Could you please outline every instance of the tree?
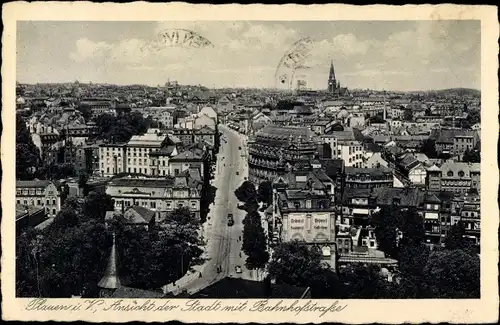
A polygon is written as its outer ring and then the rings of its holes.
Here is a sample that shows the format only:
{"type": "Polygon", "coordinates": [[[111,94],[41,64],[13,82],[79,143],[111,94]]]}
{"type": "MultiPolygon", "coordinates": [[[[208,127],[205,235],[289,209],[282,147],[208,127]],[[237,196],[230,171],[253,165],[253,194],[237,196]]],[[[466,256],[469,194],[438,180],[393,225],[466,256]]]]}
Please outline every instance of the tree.
{"type": "Polygon", "coordinates": [[[96,119],[96,124],[99,130],[99,134],[98,139],[102,139],[111,140],[115,142],[127,142],[133,135],[144,134],[147,130],[152,120],[145,119],[139,111],[126,114],[122,114],[118,116],[114,116],[109,114],[101,114],[96,119]]]}
{"type": "Polygon", "coordinates": [[[375,232],[377,240],[378,246],[385,253],[390,256],[397,257],[397,239],[398,219],[396,215],[397,211],[397,207],[393,205],[388,207],[383,207],[379,212],[374,214],[372,218],[372,224],[375,228],[375,232]]]}
{"type": "Polygon", "coordinates": [[[183,225],[187,225],[189,224],[196,225],[200,224],[198,222],[193,216],[190,211],[188,207],[181,207],[183,208],[178,208],[171,213],[167,215],[166,220],[169,222],[177,223],[183,225]]]}
{"type": "Polygon", "coordinates": [[[113,211],[114,207],[113,199],[109,195],[96,192],[90,192],[87,197],[86,197],[82,208],[84,216],[89,219],[95,220],[99,222],[104,222],[105,216],[107,211],[113,211]]]}
{"type": "Polygon", "coordinates": [[[388,298],[388,293],[386,281],[382,277],[380,273],[380,267],[359,265],[353,264],[355,265],[348,265],[340,271],[339,277],[343,284],[343,298],[367,299],[388,298]]]}
{"type": "Polygon", "coordinates": [[[422,142],[422,146],[421,147],[420,152],[424,153],[427,157],[431,158],[435,158],[438,156],[435,145],[435,141],[431,139],[427,139],[422,142]]]}
{"type": "Polygon", "coordinates": [[[424,270],[426,275],[424,284],[426,288],[429,296],[433,298],[480,298],[480,260],[478,255],[459,249],[457,250],[452,250],[436,251],[432,252],[424,270]]]}
{"type": "Polygon", "coordinates": [[[445,239],[445,245],[446,249],[450,250],[463,249],[470,249],[471,247],[470,243],[464,238],[466,234],[466,230],[463,222],[460,221],[455,224],[451,226],[449,231],[445,239]]]}
{"type": "Polygon", "coordinates": [[[430,251],[428,247],[424,244],[420,243],[421,244],[407,245],[403,246],[399,255],[398,263],[400,272],[404,275],[408,275],[420,277],[424,276],[423,271],[429,257],[430,251]]]}
{"type": "Polygon", "coordinates": [[[80,112],[85,120],[85,121],[89,121],[91,119],[92,115],[92,111],[89,106],[90,105],[84,104],[80,104],[79,106],[78,104],[77,110],[80,111],[80,112]]]}
{"type": "Polygon", "coordinates": [[[269,264],[268,270],[270,275],[275,279],[277,283],[284,283],[304,287],[310,286],[311,280],[321,276],[327,267],[322,261],[322,256],[320,251],[314,248],[310,248],[302,241],[295,240],[290,242],[282,243],[275,248],[272,259],[269,264]]]}
{"type": "Polygon", "coordinates": [[[201,247],[203,243],[199,237],[199,224],[190,222],[187,217],[191,215],[189,210],[178,209],[170,216],[148,230],[140,227],[118,225],[115,227],[117,234],[117,243],[122,263],[120,263],[121,271],[133,286],[146,289],[154,289],[176,280],[181,277],[193,266],[202,262],[201,256],[202,252],[201,247]]]}
{"type": "Polygon", "coordinates": [[[404,245],[408,246],[413,245],[419,245],[424,240],[425,232],[423,222],[423,218],[418,214],[414,208],[409,209],[402,209],[398,215],[398,226],[403,235],[400,245],[404,245]]]}
{"type": "Polygon", "coordinates": [[[258,201],[263,202],[268,206],[272,205],[273,197],[273,192],[272,183],[268,181],[264,181],[259,184],[258,191],[258,201]]]}
{"type": "Polygon", "coordinates": [[[249,206],[252,205],[257,205],[257,193],[254,185],[249,181],[244,181],[240,187],[235,190],[235,195],[239,201],[243,202],[249,206]]]}
{"type": "Polygon", "coordinates": [[[16,271],[16,291],[19,296],[28,297],[39,297],[66,298],[72,295],[96,296],[97,284],[106,266],[111,237],[104,225],[94,221],[90,221],[71,226],[67,224],[65,228],[51,226],[42,232],[31,230],[21,235],[17,248],[16,271]]]}
{"type": "Polygon", "coordinates": [[[413,119],[413,111],[410,109],[406,109],[404,110],[403,119],[406,121],[412,121],[413,119]]]}
{"type": "Polygon", "coordinates": [[[380,249],[390,256],[397,258],[400,250],[400,247],[405,246],[417,245],[421,243],[425,234],[422,217],[413,209],[402,209],[396,204],[392,204],[391,206],[383,207],[379,212],[374,214],[372,220],[372,225],[375,226],[375,232],[378,244],[380,249]],[[398,234],[402,234],[402,238],[398,238],[398,234]]]}
{"type": "Polygon", "coordinates": [[[480,123],[480,118],[481,118],[480,114],[480,110],[469,110],[467,114],[467,120],[471,126],[472,125],[479,123],[480,123]]]}
{"type": "Polygon", "coordinates": [[[269,259],[269,254],[267,251],[266,237],[261,222],[259,213],[256,211],[252,211],[247,214],[244,220],[243,241],[242,246],[242,250],[246,253],[248,257],[246,261],[248,268],[263,268],[267,263],[269,259]]]}
{"type": "Polygon", "coordinates": [[[33,179],[34,173],[40,164],[40,154],[39,150],[35,145],[26,127],[25,121],[21,117],[17,117],[16,122],[16,179],[27,180],[33,179]]]}
{"type": "Polygon", "coordinates": [[[481,161],[481,157],[480,152],[479,150],[470,150],[469,152],[468,148],[464,153],[463,158],[463,162],[478,163],[482,162],[481,161]]]}

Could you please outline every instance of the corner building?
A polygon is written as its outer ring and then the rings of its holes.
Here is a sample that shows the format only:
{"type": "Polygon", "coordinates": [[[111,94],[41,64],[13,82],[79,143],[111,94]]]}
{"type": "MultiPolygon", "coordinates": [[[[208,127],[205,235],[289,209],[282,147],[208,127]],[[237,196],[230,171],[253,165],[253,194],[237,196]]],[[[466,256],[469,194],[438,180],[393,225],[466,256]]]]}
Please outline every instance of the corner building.
{"type": "Polygon", "coordinates": [[[318,147],[319,142],[314,133],[307,128],[299,127],[281,127],[274,125],[267,125],[260,131],[249,141],[248,146],[249,157],[248,161],[249,167],[249,180],[255,184],[258,184],[264,181],[271,181],[293,169],[313,161],[318,147]]]}

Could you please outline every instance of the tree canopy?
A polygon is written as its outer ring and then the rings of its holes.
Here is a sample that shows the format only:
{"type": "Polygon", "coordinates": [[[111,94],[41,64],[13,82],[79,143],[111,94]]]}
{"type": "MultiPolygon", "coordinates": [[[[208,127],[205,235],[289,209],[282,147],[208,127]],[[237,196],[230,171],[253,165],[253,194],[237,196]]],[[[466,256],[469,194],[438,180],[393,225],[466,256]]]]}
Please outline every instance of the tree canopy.
{"type": "Polygon", "coordinates": [[[258,199],[256,190],[254,184],[249,181],[244,181],[240,187],[235,190],[235,195],[238,200],[248,205],[257,205],[257,199],[258,199]]]}
{"type": "Polygon", "coordinates": [[[480,298],[480,260],[478,255],[467,251],[458,249],[459,250],[453,250],[435,251],[431,253],[424,269],[425,276],[425,285],[428,292],[428,296],[435,298],[480,298]]]}
{"type": "Polygon", "coordinates": [[[311,284],[311,280],[323,274],[324,271],[327,267],[322,260],[322,256],[320,251],[316,249],[312,249],[305,244],[305,242],[295,240],[295,241],[282,243],[275,248],[272,259],[269,264],[269,274],[276,279],[276,283],[286,283],[292,285],[307,287],[311,284]]]}
{"type": "Polygon", "coordinates": [[[424,153],[427,157],[431,158],[435,158],[438,156],[435,145],[435,141],[432,139],[427,139],[422,142],[422,145],[420,149],[420,152],[424,153]]]}
{"type": "Polygon", "coordinates": [[[272,183],[269,181],[264,181],[259,184],[258,191],[258,199],[260,202],[264,202],[268,206],[272,205],[273,197],[273,192],[272,183]]]}
{"type": "MultiPolygon", "coordinates": [[[[73,295],[81,295],[85,297],[97,297],[99,289],[96,285],[101,278],[108,262],[110,247],[112,242],[111,231],[117,234],[117,245],[120,274],[132,286],[148,289],[153,289],[176,280],[192,266],[201,262],[202,243],[199,237],[199,226],[192,223],[185,223],[176,218],[162,222],[150,229],[137,226],[128,226],[116,220],[107,227],[104,221],[104,214],[112,204],[108,196],[91,192],[86,199],[68,198],[52,224],[43,230],[29,229],[21,234],[16,244],[16,292],[19,297],[69,297],[73,295]]],[[[179,211],[174,215],[186,215],[185,211],[179,211]]]]}
{"type": "Polygon", "coordinates": [[[397,204],[393,204],[390,206],[383,207],[379,212],[374,214],[372,218],[372,225],[375,226],[375,232],[379,248],[390,256],[397,258],[401,247],[405,245],[417,245],[421,243],[425,234],[422,217],[413,209],[402,209],[397,204]]]}
{"type": "Polygon", "coordinates": [[[478,163],[482,162],[481,161],[481,155],[479,150],[469,150],[467,149],[464,153],[463,158],[463,162],[478,163]]]}
{"type": "Polygon", "coordinates": [[[34,178],[34,173],[41,163],[40,158],[40,152],[33,142],[30,134],[26,127],[25,121],[19,115],[16,119],[16,178],[22,180],[29,180],[34,178]]]}
{"type": "Polygon", "coordinates": [[[243,238],[242,249],[248,257],[246,263],[249,268],[263,268],[267,263],[269,259],[269,254],[267,251],[267,245],[266,238],[259,214],[256,210],[250,210],[243,221],[244,226],[243,233],[243,238]]]}
{"type": "Polygon", "coordinates": [[[131,113],[114,116],[110,114],[103,114],[98,116],[95,121],[99,131],[98,139],[104,139],[116,142],[127,142],[133,135],[144,134],[147,130],[151,121],[144,118],[140,112],[131,112],[131,113]]]}

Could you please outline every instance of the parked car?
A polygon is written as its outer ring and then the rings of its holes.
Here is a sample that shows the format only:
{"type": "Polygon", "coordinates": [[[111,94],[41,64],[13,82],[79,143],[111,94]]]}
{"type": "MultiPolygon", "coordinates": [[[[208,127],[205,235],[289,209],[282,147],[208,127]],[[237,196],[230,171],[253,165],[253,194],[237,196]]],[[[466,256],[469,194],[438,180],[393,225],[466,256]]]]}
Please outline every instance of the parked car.
{"type": "Polygon", "coordinates": [[[236,266],[235,269],[235,270],[237,274],[241,274],[242,272],[242,268],[240,266],[236,266]]]}

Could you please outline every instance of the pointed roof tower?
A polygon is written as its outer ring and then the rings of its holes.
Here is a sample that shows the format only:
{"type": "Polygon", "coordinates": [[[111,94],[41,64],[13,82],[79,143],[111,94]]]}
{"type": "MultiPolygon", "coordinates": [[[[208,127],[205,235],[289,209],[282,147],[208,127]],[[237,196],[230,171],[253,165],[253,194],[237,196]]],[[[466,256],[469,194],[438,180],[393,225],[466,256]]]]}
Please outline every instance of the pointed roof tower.
{"type": "Polygon", "coordinates": [[[336,80],[336,78],[334,68],[333,61],[332,59],[331,63],[329,75],[329,80],[336,80]]]}
{"type": "Polygon", "coordinates": [[[98,287],[104,289],[113,290],[117,289],[123,285],[123,284],[118,275],[118,263],[117,259],[116,246],[115,233],[113,233],[113,241],[110,255],[107,267],[102,278],[98,283],[98,287]]]}

